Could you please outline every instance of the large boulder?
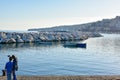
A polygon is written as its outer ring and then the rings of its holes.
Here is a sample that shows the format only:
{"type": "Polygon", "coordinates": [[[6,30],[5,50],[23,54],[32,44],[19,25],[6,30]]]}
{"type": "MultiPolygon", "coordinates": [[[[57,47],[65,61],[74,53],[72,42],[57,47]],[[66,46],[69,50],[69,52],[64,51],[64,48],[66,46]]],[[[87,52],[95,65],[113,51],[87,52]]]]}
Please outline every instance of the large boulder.
{"type": "Polygon", "coordinates": [[[2,38],[0,41],[0,43],[16,43],[16,40],[13,38],[9,38],[11,39],[5,38],[6,39],[2,38]]]}
{"type": "Polygon", "coordinates": [[[0,41],[0,43],[7,43],[8,41],[9,40],[5,38],[1,38],[0,41]]]}
{"type": "Polygon", "coordinates": [[[20,38],[19,38],[15,41],[18,43],[24,43],[24,41],[20,38]]]}
{"type": "Polygon", "coordinates": [[[8,38],[7,37],[5,32],[0,32],[0,39],[4,38],[8,38]]]}
{"type": "Polygon", "coordinates": [[[14,38],[10,38],[10,40],[9,38],[7,43],[16,43],[16,40],[14,38]]]}
{"type": "Polygon", "coordinates": [[[26,41],[29,42],[34,42],[34,40],[33,36],[29,33],[28,32],[26,41]]]}
{"type": "Polygon", "coordinates": [[[11,32],[7,32],[9,33],[6,33],[8,39],[12,38],[13,36],[11,32]]]}
{"type": "Polygon", "coordinates": [[[23,33],[21,39],[25,41],[27,40],[27,34],[25,33],[23,33]]]}

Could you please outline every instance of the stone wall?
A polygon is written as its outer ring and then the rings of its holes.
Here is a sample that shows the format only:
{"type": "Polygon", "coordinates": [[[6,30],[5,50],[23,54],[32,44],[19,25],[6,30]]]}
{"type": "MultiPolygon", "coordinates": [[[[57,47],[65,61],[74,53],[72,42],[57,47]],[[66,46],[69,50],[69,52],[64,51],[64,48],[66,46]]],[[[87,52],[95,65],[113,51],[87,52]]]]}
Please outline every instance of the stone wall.
{"type": "Polygon", "coordinates": [[[0,32],[0,43],[25,43],[29,42],[27,43],[34,42],[40,42],[45,41],[43,42],[58,41],[65,41],[80,40],[84,40],[90,37],[98,37],[102,36],[98,33],[86,32],[22,32],[24,33],[16,32],[0,32]]]}

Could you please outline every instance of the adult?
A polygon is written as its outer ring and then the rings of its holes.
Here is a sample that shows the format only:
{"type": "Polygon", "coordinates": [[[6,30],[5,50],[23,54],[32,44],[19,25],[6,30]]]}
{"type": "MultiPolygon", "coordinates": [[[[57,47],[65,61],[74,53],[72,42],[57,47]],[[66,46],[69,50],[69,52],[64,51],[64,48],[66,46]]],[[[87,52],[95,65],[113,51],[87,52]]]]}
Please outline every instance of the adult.
{"type": "Polygon", "coordinates": [[[12,57],[9,57],[9,62],[6,63],[5,68],[5,69],[7,73],[7,80],[11,80],[11,75],[13,67],[13,62],[10,61],[12,61],[12,57]]]}
{"type": "Polygon", "coordinates": [[[13,80],[17,80],[16,75],[16,73],[15,73],[18,69],[18,65],[17,58],[13,55],[12,54],[13,64],[13,70],[12,68],[13,72],[13,80]]]}

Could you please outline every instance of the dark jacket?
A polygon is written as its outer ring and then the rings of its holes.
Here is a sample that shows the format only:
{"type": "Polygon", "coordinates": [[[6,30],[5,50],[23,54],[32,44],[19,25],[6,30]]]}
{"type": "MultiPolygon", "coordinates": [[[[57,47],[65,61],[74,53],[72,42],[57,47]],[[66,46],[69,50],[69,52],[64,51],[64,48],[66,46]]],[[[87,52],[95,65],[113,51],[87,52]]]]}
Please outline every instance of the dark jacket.
{"type": "Polygon", "coordinates": [[[10,61],[6,63],[5,68],[7,72],[7,73],[11,73],[13,68],[13,62],[10,61]]]}

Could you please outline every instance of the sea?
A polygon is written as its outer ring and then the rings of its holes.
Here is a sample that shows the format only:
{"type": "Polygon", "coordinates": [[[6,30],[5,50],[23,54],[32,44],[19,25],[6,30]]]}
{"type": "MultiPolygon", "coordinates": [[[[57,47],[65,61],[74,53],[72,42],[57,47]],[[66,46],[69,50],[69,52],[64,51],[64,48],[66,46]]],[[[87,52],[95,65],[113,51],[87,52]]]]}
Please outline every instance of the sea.
{"type": "MultiPolygon", "coordinates": [[[[66,42],[55,42],[45,44],[37,43],[28,43],[10,44],[0,44],[0,70],[3,70],[5,66],[6,62],[8,62],[8,55],[14,55],[17,57],[18,63],[18,71],[16,71],[16,74],[19,75],[24,75],[29,76],[34,75],[38,76],[45,75],[85,75],[120,75],[120,35],[118,34],[103,34],[102,33],[103,37],[90,38],[84,41],[82,41],[82,43],[86,43],[86,48],[74,47],[64,47],[64,45],[66,42]]],[[[2,71],[0,71],[0,75],[2,75],[2,71]]],[[[76,41],[81,44],[81,40],[80,42],[76,41]]],[[[70,43],[71,42],[67,42],[68,43],[70,43]]]]}

